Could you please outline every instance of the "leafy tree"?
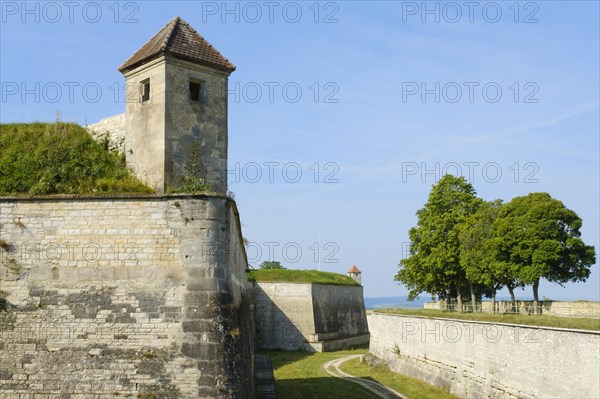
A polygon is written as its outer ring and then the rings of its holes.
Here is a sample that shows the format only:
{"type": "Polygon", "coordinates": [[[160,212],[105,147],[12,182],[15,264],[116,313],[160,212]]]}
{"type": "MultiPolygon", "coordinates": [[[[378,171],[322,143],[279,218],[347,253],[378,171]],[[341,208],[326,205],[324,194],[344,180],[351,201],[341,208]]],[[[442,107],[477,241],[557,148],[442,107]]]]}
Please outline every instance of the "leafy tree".
{"type": "Polygon", "coordinates": [[[260,265],[259,267],[262,269],[285,269],[285,268],[280,262],[276,261],[263,261],[260,265]]]}
{"type": "Polygon", "coordinates": [[[466,218],[465,222],[461,224],[459,233],[460,249],[460,260],[468,282],[472,305],[474,310],[476,305],[477,295],[477,291],[485,291],[487,295],[492,298],[492,309],[495,309],[495,298],[497,290],[507,284],[511,286],[511,283],[505,279],[502,271],[496,269],[494,259],[488,247],[490,235],[491,226],[497,216],[503,202],[499,199],[491,202],[483,202],[479,207],[477,211],[466,218]]]}
{"type": "Polygon", "coordinates": [[[400,269],[394,279],[409,287],[409,299],[415,299],[421,291],[437,295],[441,298],[448,298],[456,297],[458,308],[462,310],[462,293],[465,288],[465,273],[460,264],[460,242],[458,237],[459,227],[467,217],[476,211],[481,201],[477,198],[474,188],[462,177],[456,177],[452,175],[444,175],[432,189],[427,202],[424,207],[417,212],[418,219],[417,226],[410,229],[409,233],[410,241],[410,256],[400,261],[400,269]]]}
{"type": "Polygon", "coordinates": [[[595,262],[595,247],[585,245],[580,236],[582,221],[575,212],[565,207],[563,203],[553,198],[548,193],[531,193],[526,196],[517,197],[503,206],[491,227],[491,246],[495,259],[500,267],[517,273],[519,281],[523,284],[533,286],[534,310],[538,311],[538,296],[539,282],[543,278],[561,285],[567,282],[585,281],[590,273],[590,268],[595,262]]]}
{"type": "MultiPolygon", "coordinates": [[[[516,300],[514,290],[517,288],[523,288],[525,285],[520,279],[519,275],[520,265],[513,262],[499,261],[494,257],[491,267],[494,274],[491,276],[498,281],[497,286],[497,290],[504,286],[508,289],[511,299],[513,311],[516,311],[516,300]]],[[[494,253],[493,248],[496,242],[494,238],[490,238],[487,243],[486,247],[492,255],[494,253]]],[[[494,310],[495,308],[495,302],[494,304],[494,310]]]]}

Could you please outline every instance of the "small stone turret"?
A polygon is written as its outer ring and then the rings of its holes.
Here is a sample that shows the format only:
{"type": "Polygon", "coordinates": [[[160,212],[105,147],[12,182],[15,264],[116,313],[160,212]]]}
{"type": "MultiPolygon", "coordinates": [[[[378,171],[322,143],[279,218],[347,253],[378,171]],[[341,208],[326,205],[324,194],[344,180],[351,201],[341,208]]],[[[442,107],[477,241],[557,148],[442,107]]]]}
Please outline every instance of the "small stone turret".
{"type": "Polygon", "coordinates": [[[189,25],[179,17],[175,17],[162,29],[118,68],[126,80],[126,127],[125,148],[127,159],[141,179],[151,185],[160,193],[180,186],[186,178],[202,179],[214,192],[225,194],[227,190],[227,149],[228,145],[227,94],[228,77],[236,68],[189,25]]]}
{"type": "Polygon", "coordinates": [[[362,274],[361,270],[357,268],[358,267],[354,265],[347,271],[347,275],[352,278],[357,282],[362,285],[362,281],[361,274],[362,274]]]}

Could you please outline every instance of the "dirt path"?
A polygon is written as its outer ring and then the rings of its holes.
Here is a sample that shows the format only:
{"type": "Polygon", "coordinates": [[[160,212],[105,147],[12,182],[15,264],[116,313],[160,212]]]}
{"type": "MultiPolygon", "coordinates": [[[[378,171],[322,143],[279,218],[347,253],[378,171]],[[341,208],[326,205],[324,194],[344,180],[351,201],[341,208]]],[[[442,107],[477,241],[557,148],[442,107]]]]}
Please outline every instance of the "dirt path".
{"type": "Polygon", "coordinates": [[[358,384],[382,398],[387,399],[408,399],[394,390],[384,385],[374,381],[354,376],[344,372],[339,367],[345,362],[363,356],[359,354],[360,355],[351,355],[338,358],[328,362],[323,365],[324,370],[329,374],[335,377],[344,379],[358,384]]]}

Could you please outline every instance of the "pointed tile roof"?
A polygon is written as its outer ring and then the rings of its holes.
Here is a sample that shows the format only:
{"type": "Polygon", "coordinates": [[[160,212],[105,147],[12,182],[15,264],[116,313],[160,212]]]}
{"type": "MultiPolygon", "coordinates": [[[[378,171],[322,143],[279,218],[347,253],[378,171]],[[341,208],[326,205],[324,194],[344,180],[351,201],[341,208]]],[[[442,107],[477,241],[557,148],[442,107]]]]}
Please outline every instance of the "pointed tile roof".
{"type": "Polygon", "coordinates": [[[236,67],[232,64],[186,22],[179,17],[175,17],[163,28],[117,69],[123,73],[164,54],[168,54],[177,58],[229,72],[233,72],[236,67]]]}
{"type": "Polygon", "coordinates": [[[346,272],[349,273],[362,273],[360,269],[359,269],[354,265],[346,272]]]}

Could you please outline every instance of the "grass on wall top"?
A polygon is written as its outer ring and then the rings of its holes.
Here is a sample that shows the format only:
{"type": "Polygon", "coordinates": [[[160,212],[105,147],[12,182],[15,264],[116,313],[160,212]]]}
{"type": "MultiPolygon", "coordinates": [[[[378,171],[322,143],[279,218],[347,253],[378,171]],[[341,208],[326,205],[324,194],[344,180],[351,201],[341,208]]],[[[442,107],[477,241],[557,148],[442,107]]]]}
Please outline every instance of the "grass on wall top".
{"type": "Polygon", "coordinates": [[[153,189],[144,184],[132,175],[126,164],[124,155],[108,151],[108,140],[96,142],[84,128],[76,124],[57,122],[55,123],[0,124],[0,196],[19,195],[40,195],[63,194],[98,195],[144,193],[154,193],[153,189]]]}
{"type": "Polygon", "coordinates": [[[512,324],[574,329],[600,331],[600,319],[584,318],[572,318],[547,315],[509,314],[497,314],[480,312],[472,313],[462,313],[458,312],[428,309],[377,309],[376,312],[381,313],[386,313],[410,316],[418,316],[432,318],[440,318],[466,320],[487,322],[494,323],[505,323],[512,324]]]}
{"type": "Polygon", "coordinates": [[[257,270],[253,270],[248,273],[248,281],[269,282],[305,283],[306,283],[335,285],[358,286],[360,285],[350,277],[342,274],[312,270],[299,270],[277,269],[261,269],[257,270]]]}

